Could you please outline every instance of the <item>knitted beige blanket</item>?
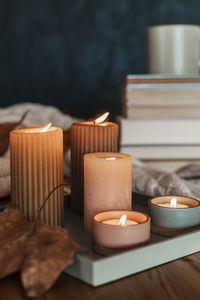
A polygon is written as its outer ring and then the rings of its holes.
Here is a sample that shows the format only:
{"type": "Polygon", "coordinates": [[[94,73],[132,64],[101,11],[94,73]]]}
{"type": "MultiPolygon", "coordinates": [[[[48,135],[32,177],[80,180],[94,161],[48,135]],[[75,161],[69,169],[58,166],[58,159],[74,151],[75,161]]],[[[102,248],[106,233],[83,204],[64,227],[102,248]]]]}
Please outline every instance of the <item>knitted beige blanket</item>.
{"type": "MultiPolygon", "coordinates": [[[[64,130],[70,128],[71,124],[75,122],[76,120],[69,116],[64,114],[54,107],[50,106],[46,106],[39,104],[27,103],[23,103],[0,109],[0,123],[17,122],[22,116],[24,112],[28,111],[28,113],[23,121],[19,127],[43,126],[51,122],[55,126],[61,127],[64,130]]],[[[9,148],[7,152],[3,157],[0,157],[0,197],[4,197],[10,194],[10,161],[9,148]]],[[[69,155],[66,153],[64,157],[64,171],[66,175],[69,175],[69,155]]]]}
{"type": "Polygon", "coordinates": [[[140,164],[137,163],[133,165],[133,191],[141,194],[154,197],[160,195],[179,195],[191,197],[195,198],[200,200],[200,163],[193,164],[187,165],[179,170],[175,172],[170,172],[146,167],[145,164],[140,164]]]}
{"type": "MultiPolygon", "coordinates": [[[[165,195],[169,194],[174,195],[182,195],[194,197],[200,200],[200,181],[198,177],[200,178],[200,164],[191,165],[187,166],[176,173],[172,173],[161,170],[158,170],[146,167],[143,163],[133,158],[133,191],[142,194],[150,196],[165,195]]],[[[70,128],[71,124],[77,120],[64,114],[54,107],[41,105],[41,104],[24,103],[11,106],[0,110],[0,123],[17,122],[25,111],[29,110],[29,112],[20,126],[20,127],[24,127],[45,125],[51,122],[56,126],[63,128],[65,130],[70,128]]],[[[9,150],[3,157],[0,157],[0,197],[6,196],[10,194],[10,167],[9,150]]],[[[64,157],[64,174],[68,176],[70,175],[70,156],[67,152],[64,157]]]]}

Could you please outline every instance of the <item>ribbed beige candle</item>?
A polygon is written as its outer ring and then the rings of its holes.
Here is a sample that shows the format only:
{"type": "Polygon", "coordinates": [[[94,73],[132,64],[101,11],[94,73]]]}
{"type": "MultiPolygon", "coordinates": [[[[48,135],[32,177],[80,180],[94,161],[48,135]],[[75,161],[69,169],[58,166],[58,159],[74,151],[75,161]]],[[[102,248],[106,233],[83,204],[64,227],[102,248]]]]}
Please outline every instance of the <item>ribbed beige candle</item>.
{"type": "Polygon", "coordinates": [[[110,122],[105,122],[96,124],[92,121],[87,121],[85,122],[78,122],[72,125],[71,130],[71,166],[72,186],[71,203],[72,209],[74,213],[79,215],[83,215],[84,211],[84,173],[83,158],[84,154],[88,153],[99,152],[118,152],[118,125],[114,123],[110,122]]]}
{"type": "Polygon", "coordinates": [[[129,211],[132,207],[132,158],[129,154],[115,153],[93,153],[91,154],[86,154],[84,157],[84,224],[85,228],[89,233],[91,230],[91,220],[93,215],[100,212],[112,210],[125,210],[129,211]]]}
{"type": "MultiPolygon", "coordinates": [[[[16,204],[19,209],[25,216],[28,220],[32,220],[37,216],[38,210],[51,190],[56,186],[63,183],[63,133],[61,128],[51,127],[46,132],[40,132],[44,127],[33,127],[31,128],[24,128],[11,131],[10,136],[11,177],[11,194],[12,202],[16,204]]],[[[63,188],[61,188],[54,192],[54,193],[46,203],[41,213],[41,220],[50,225],[57,225],[61,226],[63,222],[64,207],[63,202],[63,188]]]]}

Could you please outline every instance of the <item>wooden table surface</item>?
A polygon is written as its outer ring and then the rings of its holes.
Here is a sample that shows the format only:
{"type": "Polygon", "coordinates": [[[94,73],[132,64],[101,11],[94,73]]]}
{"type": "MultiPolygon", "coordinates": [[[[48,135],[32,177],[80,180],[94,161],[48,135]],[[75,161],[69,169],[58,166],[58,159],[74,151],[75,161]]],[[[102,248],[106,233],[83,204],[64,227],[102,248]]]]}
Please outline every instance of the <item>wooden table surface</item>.
{"type": "MultiPolygon", "coordinates": [[[[141,300],[145,299],[150,300],[180,299],[193,300],[200,300],[200,252],[189,256],[149,270],[125,278],[96,288],[90,286],[72,277],[62,274],[53,287],[41,297],[33,299],[56,300],[62,300],[67,299],[74,300],[78,299],[89,300],[108,300],[129,300],[127,299],[141,300]]],[[[20,273],[16,273],[0,281],[0,300],[16,300],[27,299],[20,281],[20,273]]]]}
{"type": "MultiPolygon", "coordinates": [[[[127,300],[131,299],[138,300],[163,300],[167,299],[172,300],[178,299],[193,300],[200,300],[200,252],[197,253],[148,270],[125,278],[96,288],[91,286],[63,273],[59,278],[52,288],[41,297],[33,299],[40,300],[63,300],[67,299],[72,300],[127,300]]],[[[20,274],[19,272],[1,280],[0,281],[0,300],[14,300],[31,299],[26,296],[20,280],[20,274]]],[[[137,199],[141,202],[147,200],[142,196],[136,195],[137,199]]]]}

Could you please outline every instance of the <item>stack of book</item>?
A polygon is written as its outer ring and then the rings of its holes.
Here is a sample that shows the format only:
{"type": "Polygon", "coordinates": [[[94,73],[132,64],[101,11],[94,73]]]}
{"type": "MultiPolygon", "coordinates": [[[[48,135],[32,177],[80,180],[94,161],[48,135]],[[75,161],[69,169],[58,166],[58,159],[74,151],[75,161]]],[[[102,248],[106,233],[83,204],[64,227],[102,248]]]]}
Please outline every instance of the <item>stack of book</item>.
{"type": "Polygon", "coordinates": [[[200,76],[196,75],[181,76],[159,75],[128,75],[125,80],[122,91],[122,116],[120,120],[121,137],[120,144],[120,151],[126,153],[130,154],[137,158],[144,160],[183,160],[200,159],[200,76]]]}

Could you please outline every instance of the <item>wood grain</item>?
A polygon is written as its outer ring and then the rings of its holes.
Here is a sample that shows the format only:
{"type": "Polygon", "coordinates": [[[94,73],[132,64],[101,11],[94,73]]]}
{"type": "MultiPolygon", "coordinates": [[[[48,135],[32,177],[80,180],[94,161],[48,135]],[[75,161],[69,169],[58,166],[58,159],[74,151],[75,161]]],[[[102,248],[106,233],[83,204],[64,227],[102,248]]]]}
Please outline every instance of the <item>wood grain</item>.
{"type": "MultiPolygon", "coordinates": [[[[94,288],[78,280],[66,275],[62,274],[52,289],[42,296],[34,299],[39,300],[77,299],[86,300],[111,300],[109,299],[122,300],[130,299],[139,300],[177,300],[187,299],[198,300],[200,297],[200,253],[195,254],[149,270],[126,278],[97,288],[94,288]]],[[[17,300],[28,299],[25,295],[22,286],[21,286],[19,273],[16,273],[0,281],[0,299],[3,300],[17,300]]]]}

